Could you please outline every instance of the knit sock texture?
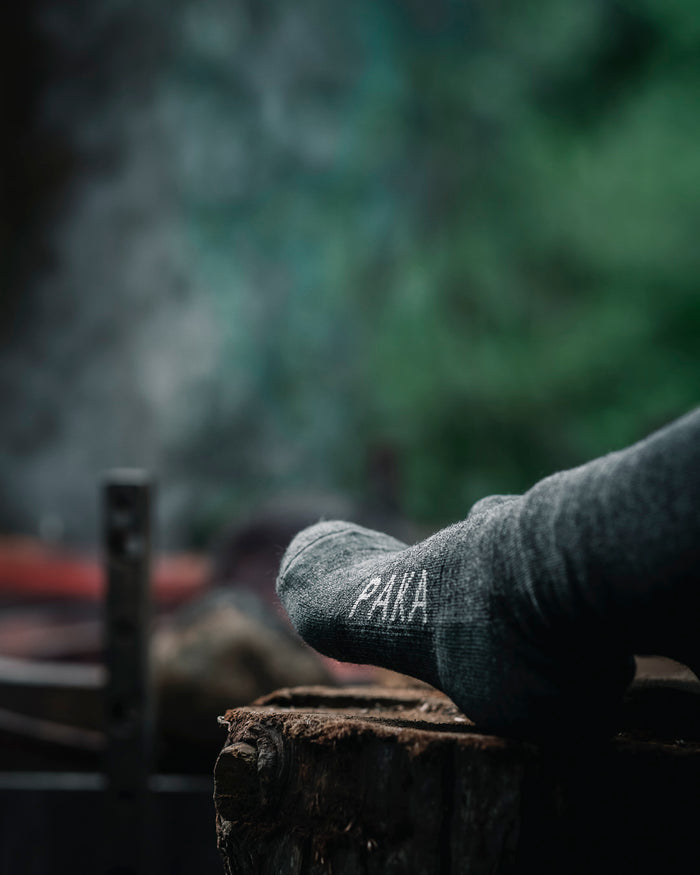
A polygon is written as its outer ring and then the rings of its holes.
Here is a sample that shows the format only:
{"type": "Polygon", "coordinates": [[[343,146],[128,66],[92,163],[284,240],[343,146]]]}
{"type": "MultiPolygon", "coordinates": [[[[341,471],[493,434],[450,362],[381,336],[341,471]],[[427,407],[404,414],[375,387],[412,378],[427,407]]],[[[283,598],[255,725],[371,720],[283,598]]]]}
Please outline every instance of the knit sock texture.
{"type": "Polygon", "coordinates": [[[529,738],[556,737],[559,733],[608,734],[614,729],[621,698],[633,675],[633,653],[656,653],[678,658],[697,671],[700,664],[696,630],[700,607],[700,411],[695,411],[632,447],[543,480],[522,496],[491,496],[475,504],[466,519],[413,546],[348,522],[322,522],[298,534],[283,556],[277,590],[299,634],[318,651],[338,659],[383,666],[420,678],[443,690],[482,730],[529,738]]]}

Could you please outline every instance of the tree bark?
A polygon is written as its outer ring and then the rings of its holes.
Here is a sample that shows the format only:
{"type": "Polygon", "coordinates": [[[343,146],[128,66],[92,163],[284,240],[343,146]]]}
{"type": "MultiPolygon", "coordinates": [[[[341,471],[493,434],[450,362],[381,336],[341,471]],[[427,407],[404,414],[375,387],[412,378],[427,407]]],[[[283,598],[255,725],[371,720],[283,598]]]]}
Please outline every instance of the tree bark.
{"type": "Polygon", "coordinates": [[[700,808],[700,731],[697,684],[675,689],[682,706],[676,707],[666,691],[664,720],[653,722],[656,688],[636,693],[628,711],[643,728],[623,731],[609,741],[547,748],[479,733],[445,696],[428,689],[361,688],[334,690],[320,687],[283,690],[225,714],[230,733],[214,769],[218,843],[227,875],[393,875],[447,875],[493,873],[677,873],[694,871],[700,850],[697,825],[700,808]],[[686,737],[679,737],[674,715],[682,722],[686,737]]]}

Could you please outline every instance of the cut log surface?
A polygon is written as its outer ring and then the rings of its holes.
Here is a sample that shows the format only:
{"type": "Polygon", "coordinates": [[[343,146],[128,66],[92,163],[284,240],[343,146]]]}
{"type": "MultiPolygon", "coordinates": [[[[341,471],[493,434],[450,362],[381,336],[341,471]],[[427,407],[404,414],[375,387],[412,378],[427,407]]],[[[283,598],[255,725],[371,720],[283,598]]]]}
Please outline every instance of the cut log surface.
{"type": "MultiPolygon", "coordinates": [[[[429,688],[306,688],[279,691],[247,707],[228,711],[222,719],[230,731],[214,769],[218,845],[227,875],[371,875],[379,873],[447,875],[493,873],[688,873],[696,871],[700,857],[700,742],[697,689],[683,690],[678,715],[686,730],[684,738],[668,716],[659,725],[622,732],[609,741],[562,745],[558,750],[479,733],[445,696],[429,688]]],[[[637,721],[646,711],[637,702],[633,712],[637,721]]]]}

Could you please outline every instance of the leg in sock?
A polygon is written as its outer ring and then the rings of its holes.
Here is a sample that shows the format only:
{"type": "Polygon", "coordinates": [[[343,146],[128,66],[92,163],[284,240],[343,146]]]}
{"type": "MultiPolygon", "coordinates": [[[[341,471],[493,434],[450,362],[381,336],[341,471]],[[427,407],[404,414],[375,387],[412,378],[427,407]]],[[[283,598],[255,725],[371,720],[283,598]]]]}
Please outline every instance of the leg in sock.
{"type": "Polygon", "coordinates": [[[633,653],[655,653],[675,657],[697,671],[700,666],[700,642],[696,630],[700,615],[700,409],[629,448],[543,480],[522,496],[495,496],[477,502],[466,519],[413,546],[349,523],[322,522],[298,534],[284,555],[277,589],[298,631],[313,647],[335,658],[384,666],[418,677],[442,689],[483,730],[526,737],[542,737],[564,731],[612,731],[621,697],[633,674],[633,653]]]}

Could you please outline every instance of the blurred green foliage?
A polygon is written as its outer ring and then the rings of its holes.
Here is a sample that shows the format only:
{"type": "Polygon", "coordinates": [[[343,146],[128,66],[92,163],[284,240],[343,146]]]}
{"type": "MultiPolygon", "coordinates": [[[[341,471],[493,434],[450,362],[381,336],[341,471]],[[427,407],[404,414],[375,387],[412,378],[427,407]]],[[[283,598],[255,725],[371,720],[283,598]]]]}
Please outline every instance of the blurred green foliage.
{"type": "Polygon", "coordinates": [[[221,4],[203,4],[182,34],[165,86],[177,94],[183,137],[199,131],[198,179],[183,171],[182,208],[187,217],[189,255],[221,325],[220,382],[203,388],[183,465],[213,484],[201,512],[207,521],[282,488],[332,488],[363,498],[372,490],[366,459],[375,447],[390,447],[402,471],[400,505],[406,515],[434,525],[458,518],[484,493],[520,491],[547,473],[627,444],[698,403],[700,296],[698,289],[700,206],[700,7],[686,0],[502,3],[359,0],[352,4],[274,3],[239,21],[236,39],[217,37],[221,4]],[[205,149],[223,141],[229,150],[219,164],[205,149]]]}

